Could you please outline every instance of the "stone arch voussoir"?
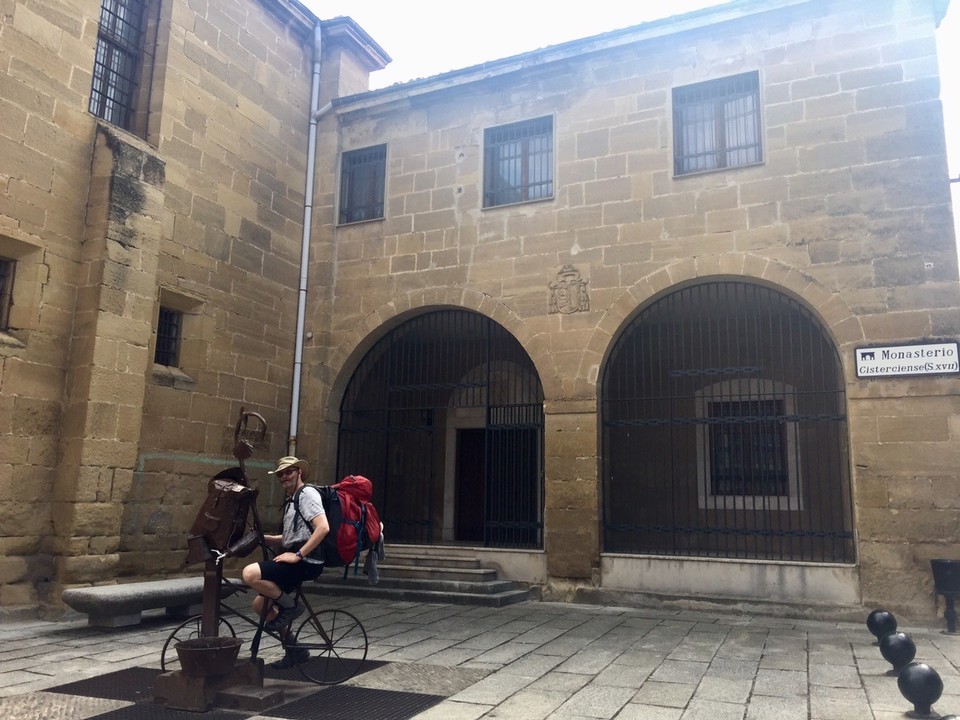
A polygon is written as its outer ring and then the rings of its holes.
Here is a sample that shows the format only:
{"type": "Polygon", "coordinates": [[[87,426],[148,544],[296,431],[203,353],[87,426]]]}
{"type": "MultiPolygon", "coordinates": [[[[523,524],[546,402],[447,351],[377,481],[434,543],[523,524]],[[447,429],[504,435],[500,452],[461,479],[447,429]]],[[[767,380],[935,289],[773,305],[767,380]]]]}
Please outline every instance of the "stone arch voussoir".
{"type": "Polygon", "coordinates": [[[864,340],[865,336],[859,319],[839,293],[829,289],[805,272],[781,261],[753,254],[728,252],[679,260],[650,273],[625,290],[621,296],[604,312],[585,350],[577,379],[578,383],[596,383],[603,363],[617,333],[630,316],[653,297],[681,283],[709,277],[738,277],[752,279],[786,291],[798,298],[819,318],[840,352],[864,340]]]}
{"type": "Polygon", "coordinates": [[[542,333],[535,333],[509,306],[490,296],[474,290],[455,288],[430,288],[411,291],[395,298],[368,315],[339,344],[330,361],[332,381],[329,403],[331,408],[337,408],[356,365],[375,342],[410,315],[420,311],[444,307],[451,307],[474,311],[496,321],[515,337],[529,355],[539,374],[545,397],[554,397],[559,393],[560,379],[550,352],[548,340],[542,333]]]}

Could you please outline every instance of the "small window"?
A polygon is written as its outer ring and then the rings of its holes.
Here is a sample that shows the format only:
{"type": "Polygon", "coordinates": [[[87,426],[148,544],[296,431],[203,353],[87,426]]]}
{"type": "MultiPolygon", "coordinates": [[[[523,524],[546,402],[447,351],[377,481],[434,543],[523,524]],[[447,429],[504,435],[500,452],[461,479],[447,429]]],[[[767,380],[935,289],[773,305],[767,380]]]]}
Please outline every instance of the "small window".
{"type": "Polygon", "coordinates": [[[788,492],[786,425],[784,419],[783,400],[727,400],[708,403],[710,423],[710,494],[714,496],[786,496],[788,492]]]}
{"type": "Polygon", "coordinates": [[[146,5],[144,0],[102,0],[102,4],[97,41],[89,109],[91,113],[125,130],[134,130],[136,112],[142,103],[142,74],[152,63],[152,58],[146,58],[146,5]]]}
{"type": "Polygon", "coordinates": [[[484,182],[483,207],[491,207],[553,198],[553,117],[544,117],[538,119],[510,124],[486,129],[484,135],[484,182]]]}
{"type": "Polygon", "coordinates": [[[339,222],[343,224],[383,218],[386,168],[386,145],[377,146],[343,153],[342,159],[340,197],[339,222]]]}
{"type": "Polygon", "coordinates": [[[9,325],[10,309],[12,304],[14,275],[16,264],[14,260],[0,257],[0,330],[4,330],[9,329],[9,325]]]}
{"type": "Polygon", "coordinates": [[[159,312],[154,362],[160,365],[175,367],[179,364],[180,347],[182,330],[183,313],[166,307],[161,306],[159,312]]]}
{"type": "Polygon", "coordinates": [[[674,167],[675,176],[728,168],[748,166],[762,162],[759,84],[759,77],[757,71],[726,78],[673,89],[674,167]]]}
{"type": "Polygon", "coordinates": [[[698,390],[695,395],[697,417],[700,428],[697,435],[697,465],[699,485],[699,505],[700,509],[755,510],[766,508],[785,510],[802,510],[801,480],[797,448],[799,431],[795,411],[795,390],[787,384],[764,379],[751,379],[736,381],[724,381],[698,390]]]}

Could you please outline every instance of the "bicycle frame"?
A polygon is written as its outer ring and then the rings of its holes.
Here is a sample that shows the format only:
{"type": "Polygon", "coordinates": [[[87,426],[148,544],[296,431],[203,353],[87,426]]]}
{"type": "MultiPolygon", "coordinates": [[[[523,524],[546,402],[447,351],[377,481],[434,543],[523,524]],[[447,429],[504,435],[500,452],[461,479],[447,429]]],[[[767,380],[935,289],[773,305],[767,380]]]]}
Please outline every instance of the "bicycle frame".
{"type": "MultiPolygon", "coordinates": [[[[296,647],[301,658],[292,661],[307,679],[318,684],[331,684],[341,682],[356,673],[366,658],[368,643],[366,632],[358,618],[345,610],[331,609],[315,611],[300,586],[296,587],[296,602],[302,603],[308,615],[295,630],[292,624],[276,630],[267,629],[266,624],[274,601],[265,597],[258,617],[225,604],[224,599],[236,593],[246,593],[253,589],[224,577],[223,561],[228,558],[248,555],[255,548],[249,544],[253,539],[259,547],[264,561],[272,559],[275,554],[266,540],[257,504],[256,490],[251,503],[252,526],[241,539],[222,551],[211,549],[212,558],[206,560],[204,573],[203,612],[181,623],[169,636],[161,653],[161,667],[165,669],[168,648],[173,641],[182,639],[181,630],[188,636],[217,637],[222,622],[233,636],[237,635],[224,616],[239,618],[256,629],[250,645],[252,661],[256,661],[265,632],[279,642],[285,653],[296,647]]],[[[261,415],[242,410],[235,430],[234,456],[239,460],[240,481],[246,488],[250,486],[243,461],[252,455],[253,445],[241,436],[247,429],[248,420],[255,419],[258,425],[257,433],[262,441],[267,425],[261,415]]]]}

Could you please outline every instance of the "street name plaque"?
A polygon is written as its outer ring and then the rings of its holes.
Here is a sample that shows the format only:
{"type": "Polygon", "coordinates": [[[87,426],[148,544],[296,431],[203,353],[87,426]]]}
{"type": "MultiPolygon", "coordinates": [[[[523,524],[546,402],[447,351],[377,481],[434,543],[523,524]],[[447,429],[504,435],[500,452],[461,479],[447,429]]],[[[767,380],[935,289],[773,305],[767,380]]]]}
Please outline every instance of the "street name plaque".
{"type": "Polygon", "coordinates": [[[924,375],[947,375],[960,373],[960,352],[957,341],[904,345],[855,348],[856,374],[858,378],[894,377],[924,375]]]}

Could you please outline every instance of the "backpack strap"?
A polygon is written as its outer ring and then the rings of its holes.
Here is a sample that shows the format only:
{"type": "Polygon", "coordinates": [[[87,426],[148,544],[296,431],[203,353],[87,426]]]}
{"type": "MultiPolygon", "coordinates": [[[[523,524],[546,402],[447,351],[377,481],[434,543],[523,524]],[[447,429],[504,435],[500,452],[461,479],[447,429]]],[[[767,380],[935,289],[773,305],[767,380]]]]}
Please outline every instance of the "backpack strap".
{"type": "Polygon", "coordinates": [[[309,523],[302,513],[299,506],[299,495],[307,485],[304,485],[297,489],[291,499],[286,502],[293,502],[295,511],[294,524],[293,530],[296,530],[296,519],[297,515],[303,522],[308,529],[310,527],[309,523]]]}
{"type": "MultiPolygon", "coordinates": [[[[303,522],[306,528],[312,532],[310,522],[305,517],[299,507],[299,494],[309,485],[305,484],[303,486],[297,489],[292,497],[288,502],[292,502],[295,510],[294,525],[294,530],[296,530],[296,520],[298,516],[303,522]]],[[[316,491],[320,494],[321,504],[323,504],[323,494],[318,490],[316,491]]],[[[321,546],[318,546],[314,551],[319,551],[321,546]]],[[[310,485],[310,487],[316,487],[311,485],[310,485]]]]}
{"type": "Polygon", "coordinates": [[[356,554],[354,560],[354,576],[357,576],[359,572],[359,559],[364,545],[369,542],[366,531],[367,503],[360,503],[360,517],[355,525],[357,529],[357,543],[356,554]]]}

